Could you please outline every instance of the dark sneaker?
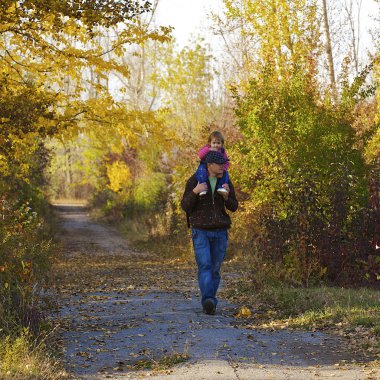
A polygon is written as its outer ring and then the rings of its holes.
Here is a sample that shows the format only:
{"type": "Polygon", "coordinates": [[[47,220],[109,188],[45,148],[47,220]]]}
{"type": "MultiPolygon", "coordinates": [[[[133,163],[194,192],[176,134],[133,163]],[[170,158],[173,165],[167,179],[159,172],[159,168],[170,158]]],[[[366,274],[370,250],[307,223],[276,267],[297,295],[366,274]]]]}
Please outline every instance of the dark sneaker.
{"type": "Polygon", "coordinates": [[[203,305],[203,309],[206,314],[210,315],[214,315],[215,313],[216,308],[212,299],[206,299],[203,305]]]}

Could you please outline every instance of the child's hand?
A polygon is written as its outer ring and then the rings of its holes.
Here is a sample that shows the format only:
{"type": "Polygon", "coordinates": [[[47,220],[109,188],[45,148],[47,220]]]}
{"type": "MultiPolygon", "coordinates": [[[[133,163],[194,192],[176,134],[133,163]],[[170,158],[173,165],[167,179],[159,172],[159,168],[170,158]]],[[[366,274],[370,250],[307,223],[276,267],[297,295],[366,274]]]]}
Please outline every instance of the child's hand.
{"type": "Polygon", "coordinates": [[[206,182],[202,183],[197,182],[199,183],[197,185],[193,190],[193,192],[196,194],[198,194],[204,191],[207,191],[208,189],[207,184],[206,182]]]}
{"type": "Polygon", "coordinates": [[[222,187],[227,190],[227,193],[222,193],[222,195],[225,201],[226,200],[227,200],[229,196],[230,189],[228,184],[223,184],[222,187]]]}

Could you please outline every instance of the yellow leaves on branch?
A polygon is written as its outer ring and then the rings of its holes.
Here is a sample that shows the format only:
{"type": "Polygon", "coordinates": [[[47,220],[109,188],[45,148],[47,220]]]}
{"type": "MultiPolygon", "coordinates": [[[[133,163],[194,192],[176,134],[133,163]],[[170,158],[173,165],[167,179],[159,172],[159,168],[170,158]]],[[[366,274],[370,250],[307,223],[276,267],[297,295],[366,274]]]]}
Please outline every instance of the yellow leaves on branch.
{"type": "Polygon", "coordinates": [[[114,192],[118,192],[127,187],[131,184],[131,174],[130,170],[128,166],[125,162],[119,161],[114,162],[106,165],[107,176],[109,181],[108,188],[114,192]]]}
{"type": "Polygon", "coordinates": [[[16,1],[8,0],[2,2],[0,16],[0,45],[2,65],[0,69],[1,98],[0,117],[0,175],[9,175],[15,177],[34,178],[34,172],[42,173],[41,169],[48,161],[47,152],[43,149],[44,139],[54,137],[62,141],[67,141],[83,134],[87,137],[82,140],[99,150],[106,152],[107,176],[104,181],[109,180],[109,188],[116,192],[128,185],[132,177],[127,164],[118,161],[110,163],[109,156],[119,157],[129,150],[137,150],[153,141],[159,152],[172,140],[163,129],[163,122],[156,112],[130,109],[125,103],[117,103],[109,90],[110,77],[116,74],[127,79],[131,71],[123,58],[130,53],[130,45],[143,45],[147,40],[168,41],[171,28],[149,28],[138,16],[150,10],[149,1],[144,8],[136,2],[112,0],[87,1],[45,0],[16,1]]]}

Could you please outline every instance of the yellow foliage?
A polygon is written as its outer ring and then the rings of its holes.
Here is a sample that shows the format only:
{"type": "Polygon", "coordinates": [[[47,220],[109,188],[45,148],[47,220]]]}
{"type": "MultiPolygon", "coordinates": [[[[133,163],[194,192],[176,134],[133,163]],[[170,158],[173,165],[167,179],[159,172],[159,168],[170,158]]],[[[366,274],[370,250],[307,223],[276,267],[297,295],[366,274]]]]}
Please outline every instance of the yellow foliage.
{"type": "Polygon", "coordinates": [[[110,183],[106,186],[112,191],[117,192],[130,185],[131,181],[131,173],[129,168],[125,162],[117,161],[106,165],[107,176],[110,183]]]}

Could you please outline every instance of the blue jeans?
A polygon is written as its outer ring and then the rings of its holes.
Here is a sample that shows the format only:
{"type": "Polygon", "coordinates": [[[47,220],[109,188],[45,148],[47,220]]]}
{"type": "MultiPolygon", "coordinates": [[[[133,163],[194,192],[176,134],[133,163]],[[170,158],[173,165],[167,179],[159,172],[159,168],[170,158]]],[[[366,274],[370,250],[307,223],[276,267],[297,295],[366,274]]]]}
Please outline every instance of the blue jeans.
{"type": "Polygon", "coordinates": [[[217,301],[216,295],[220,282],[221,277],[220,272],[221,265],[226,255],[228,236],[226,229],[210,230],[203,230],[192,228],[192,237],[195,257],[198,268],[198,282],[202,297],[201,301],[203,306],[205,299],[212,299],[216,307],[217,301]]]}
{"type": "MultiPolygon", "coordinates": [[[[207,182],[208,176],[207,164],[202,161],[201,161],[196,172],[196,176],[197,180],[199,183],[203,183],[207,182]]],[[[228,171],[224,170],[223,175],[222,177],[217,179],[217,183],[216,188],[221,188],[223,184],[228,184],[229,180],[229,176],[228,171]]]]}

